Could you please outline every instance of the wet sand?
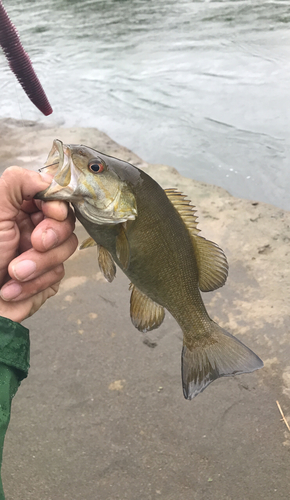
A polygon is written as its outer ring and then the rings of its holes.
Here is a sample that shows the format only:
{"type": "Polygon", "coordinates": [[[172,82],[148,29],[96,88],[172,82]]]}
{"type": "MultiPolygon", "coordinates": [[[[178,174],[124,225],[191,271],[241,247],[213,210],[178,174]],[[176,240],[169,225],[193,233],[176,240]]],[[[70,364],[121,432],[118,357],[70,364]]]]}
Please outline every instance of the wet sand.
{"type": "MultiPolygon", "coordinates": [[[[202,235],[218,243],[224,250],[229,260],[230,272],[226,285],[216,292],[203,295],[210,316],[222,326],[243,341],[263,359],[265,367],[256,373],[217,380],[191,402],[183,400],[180,372],[181,332],[175,320],[168,313],[161,328],[147,334],[139,333],[130,322],[128,280],[119,269],[112,285],[105,281],[98,269],[95,248],[76,252],[66,265],[66,275],[58,295],[48,301],[39,313],[25,322],[31,332],[31,367],[28,379],[24,381],[14,401],[11,422],[4,449],[3,480],[7,499],[20,500],[85,500],[127,499],[132,500],[268,500],[289,498],[290,463],[290,434],[275,404],[278,400],[290,425],[290,268],[289,263],[290,213],[269,205],[235,198],[220,188],[181,177],[177,171],[164,165],[149,165],[96,129],[49,129],[39,125],[5,120],[0,122],[2,144],[0,162],[2,169],[13,164],[35,169],[42,166],[55,137],[69,143],[84,143],[107,154],[122,158],[144,169],[164,187],[176,187],[187,194],[197,208],[202,235]]],[[[78,223],[77,233],[81,242],[87,235],[78,223]]]]}

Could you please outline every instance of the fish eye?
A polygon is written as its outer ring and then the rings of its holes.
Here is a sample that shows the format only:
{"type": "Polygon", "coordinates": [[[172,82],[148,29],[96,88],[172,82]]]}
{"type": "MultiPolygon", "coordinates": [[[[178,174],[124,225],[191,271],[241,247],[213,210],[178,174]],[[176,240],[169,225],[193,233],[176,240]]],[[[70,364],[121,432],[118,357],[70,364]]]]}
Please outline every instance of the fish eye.
{"type": "Polygon", "coordinates": [[[103,171],[104,167],[104,165],[102,163],[94,161],[88,165],[89,170],[94,173],[101,173],[103,171]]]}

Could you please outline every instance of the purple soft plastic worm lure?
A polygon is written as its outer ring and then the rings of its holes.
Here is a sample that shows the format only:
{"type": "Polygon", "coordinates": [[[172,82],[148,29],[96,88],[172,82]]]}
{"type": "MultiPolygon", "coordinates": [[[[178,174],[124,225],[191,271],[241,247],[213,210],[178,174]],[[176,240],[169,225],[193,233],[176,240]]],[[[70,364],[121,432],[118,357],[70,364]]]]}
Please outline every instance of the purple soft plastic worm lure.
{"type": "Polygon", "coordinates": [[[46,116],[52,113],[52,109],[40,82],[33,68],[29,57],[22,45],[16,29],[10,20],[8,15],[1,1],[0,2],[0,44],[8,61],[11,68],[27,95],[36,107],[46,116]]]}

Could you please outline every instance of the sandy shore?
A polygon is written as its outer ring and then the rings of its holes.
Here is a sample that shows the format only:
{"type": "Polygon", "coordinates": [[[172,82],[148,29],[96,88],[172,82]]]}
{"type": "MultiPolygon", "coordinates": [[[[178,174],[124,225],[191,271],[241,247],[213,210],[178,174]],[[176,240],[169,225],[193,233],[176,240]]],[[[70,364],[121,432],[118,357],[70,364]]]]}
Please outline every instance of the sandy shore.
{"type": "MultiPolygon", "coordinates": [[[[290,434],[280,416],[276,403],[278,399],[290,424],[290,268],[289,263],[290,213],[262,203],[234,198],[223,189],[182,177],[175,169],[162,165],[150,165],[96,129],[76,129],[48,128],[29,122],[24,124],[10,120],[1,120],[0,125],[1,140],[0,163],[2,169],[14,164],[35,169],[42,167],[55,137],[66,143],[85,144],[105,153],[121,158],[143,168],[164,187],[177,187],[189,197],[197,208],[202,235],[220,244],[228,257],[230,272],[226,285],[217,292],[203,295],[209,313],[220,325],[239,337],[263,359],[266,367],[254,374],[217,381],[191,403],[183,401],[179,373],[181,334],[175,321],[168,314],[163,327],[144,338],[130,325],[127,282],[119,270],[117,280],[111,285],[104,282],[98,272],[94,249],[78,252],[67,264],[67,274],[58,297],[50,301],[41,312],[27,322],[33,333],[31,372],[15,400],[11,428],[7,441],[4,469],[7,498],[20,499],[139,499],[206,500],[289,499],[290,459],[290,434]],[[23,450],[19,452],[19,435],[23,437],[23,450]],[[20,479],[15,479],[15,468],[20,479]],[[149,349],[150,343],[157,348],[149,349]]],[[[81,238],[86,236],[79,225],[77,231],[81,238]]]]}

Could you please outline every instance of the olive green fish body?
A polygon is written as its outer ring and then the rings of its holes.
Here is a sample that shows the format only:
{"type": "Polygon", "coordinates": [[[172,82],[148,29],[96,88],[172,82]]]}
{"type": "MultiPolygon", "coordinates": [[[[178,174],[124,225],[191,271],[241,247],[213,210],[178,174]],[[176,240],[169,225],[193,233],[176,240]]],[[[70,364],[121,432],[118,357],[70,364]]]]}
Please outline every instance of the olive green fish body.
{"type": "Polygon", "coordinates": [[[78,217],[92,238],[109,251],[118,265],[138,289],[170,312],[180,325],[186,337],[186,345],[191,346],[191,336],[198,338],[199,334],[206,335],[206,326],[210,321],[198,288],[198,270],[193,245],[188,231],[180,216],[168,198],[164,191],[153,179],[143,172],[140,172],[142,182],[132,189],[137,201],[138,218],[127,223],[126,234],[130,250],[130,263],[126,270],[116,255],[116,242],[119,227],[113,226],[100,227],[88,222],[78,213],[78,217]],[[192,327],[193,323],[195,327],[194,334],[192,327]]]}
{"type": "Polygon", "coordinates": [[[56,140],[47,163],[54,161],[55,155],[59,154],[59,165],[51,187],[36,196],[42,199],[65,199],[73,204],[77,216],[91,237],[83,243],[82,248],[93,245],[96,241],[99,251],[99,265],[108,281],[112,281],[116,273],[115,262],[131,281],[130,315],[133,323],[140,331],[147,331],[157,327],[162,323],[165,309],[169,311],[183,330],[184,342],[182,353],[182,380],[184,397],[191,399],[206,388],[209,383],[219,377],[253,371],[263,366],[262,361],[242,343],[211,320],[205,308],[200,291],[210,291],[224,285],[227,275],[227,262],[223,252],[217,245],[201,237],[197,228],[195,212],[186,197],[174,189],[164,190],[146,173],[125,162],[109,157],[84,146],[64,146],[56,140]]]}

